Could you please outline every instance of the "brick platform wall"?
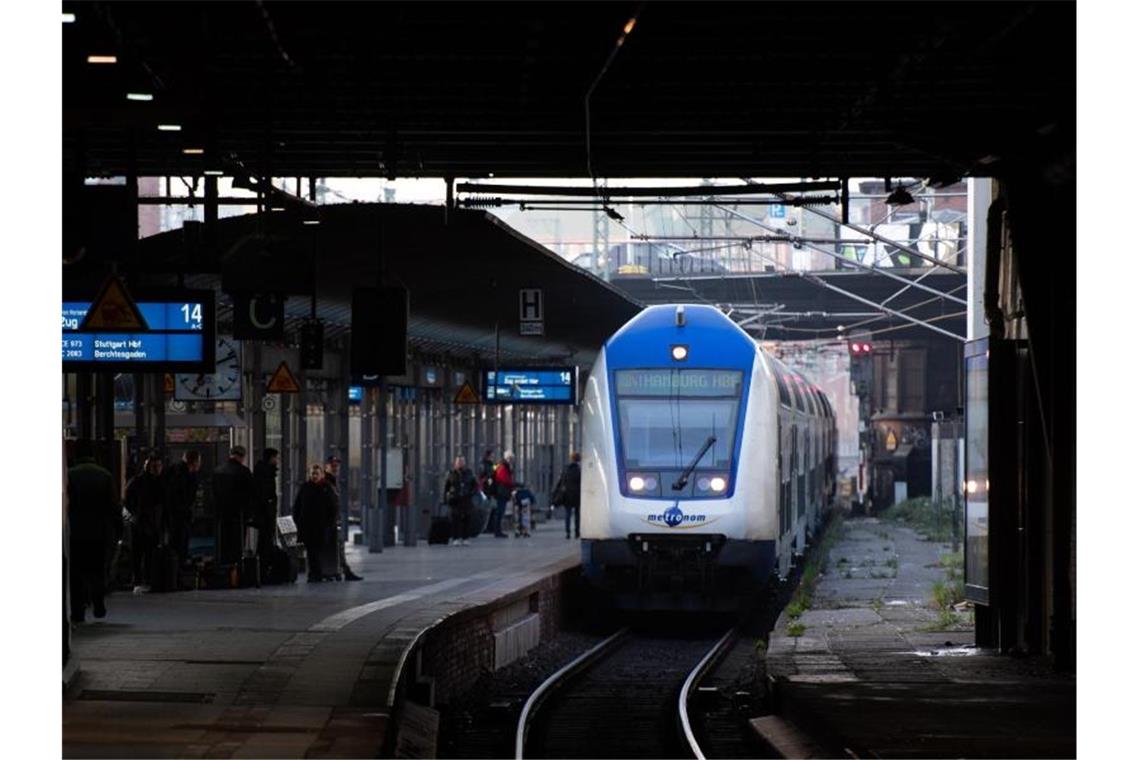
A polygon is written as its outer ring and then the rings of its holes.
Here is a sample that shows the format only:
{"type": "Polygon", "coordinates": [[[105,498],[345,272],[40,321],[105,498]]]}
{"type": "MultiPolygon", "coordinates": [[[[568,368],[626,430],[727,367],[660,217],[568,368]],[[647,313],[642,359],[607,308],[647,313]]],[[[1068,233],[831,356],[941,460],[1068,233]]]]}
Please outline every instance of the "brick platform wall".
{"type": "Polygon", "coordinates": [[[495,666],[495,646],[496,622],[501,631],[533,613],[540,615],[541,642],[553,638],[561,627],[563,594],[568,578],[565,572],[547,578],[495,602],[458,613],[425,634],[420,653],[422,677],[434,679],[434,704],[444,704],[471,688],[482,673],[493,670],[495,666]]]}

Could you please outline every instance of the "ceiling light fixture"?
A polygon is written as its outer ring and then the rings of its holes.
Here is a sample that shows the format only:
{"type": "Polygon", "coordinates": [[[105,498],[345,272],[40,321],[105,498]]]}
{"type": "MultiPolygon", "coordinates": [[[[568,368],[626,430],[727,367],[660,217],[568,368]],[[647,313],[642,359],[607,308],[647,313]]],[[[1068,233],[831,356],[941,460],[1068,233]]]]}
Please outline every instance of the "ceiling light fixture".
{"type": "Polygon", "coordinates": [[[185,155],[200,155],[204,154],[204,149],[199,147],[187,147],[182,149],[182,153],[185,155]]]}
{"type": "Polygon", "coordinates": [[[66,13],[66,12],[62,14],[62,23],[66,23],[68,24],[76,22],[76,15],[73,13],[66,13]]]}
{"type": "Polygon", "coordinates": [[[153,94],[137,92],[128,92],[126,95],[126,99],[130,101],[145,102],[153,101],[154,97],[153,94]]]}
{"type": "Polygon", "coordinates": [[[182,127],[178,124],[159,124],[157,127],[158,131],[175,132],[181,131],[182,127]]]}
{"type": "Polygon", "coordinates": [[[117,63],[117,56],[113,55],[87,55],[87,62],[90,64],[113,64],[117,63]]]}
{"type": "Polygon", "coordinates": [[[203,172],[204,175],[211,176],[223,176],[223,171],[219,169],[208,169],[203,172]]]}

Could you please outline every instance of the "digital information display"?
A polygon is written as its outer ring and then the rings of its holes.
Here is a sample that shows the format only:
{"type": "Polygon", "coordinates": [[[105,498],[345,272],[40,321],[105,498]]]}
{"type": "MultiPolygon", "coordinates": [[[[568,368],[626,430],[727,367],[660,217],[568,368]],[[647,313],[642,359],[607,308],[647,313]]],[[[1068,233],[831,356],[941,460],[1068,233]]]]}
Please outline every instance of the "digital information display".
{"type": "Polygon", "coordinates": [[[737,370],[673,369],[647,369],[643,370],[616,370],[616,391],[621,396],[739,397],[743,373],[737,370]]]}
{"type": "Polygon", "coordinates": [[[64,371],[112,369],[122,371],[175,371],[190,372],[213,371],[215,341],[214,312],[214,295],[212,291],[185,291],[175,294],[149,294],[140,298],[136,305],[147,326],[146,331],[126,332],[78,332],[92,302],[66,296],[62,304],[62,359],[64,371]]]}
{"type": "Polygon", "coordinates": [[[484,380],[483,397],[485,403],[561,404],[574,405],[577,401],[577,367],[545,367],[541,368],[512,368],[495,371],[489,369],[483,373],[484,380]]]}

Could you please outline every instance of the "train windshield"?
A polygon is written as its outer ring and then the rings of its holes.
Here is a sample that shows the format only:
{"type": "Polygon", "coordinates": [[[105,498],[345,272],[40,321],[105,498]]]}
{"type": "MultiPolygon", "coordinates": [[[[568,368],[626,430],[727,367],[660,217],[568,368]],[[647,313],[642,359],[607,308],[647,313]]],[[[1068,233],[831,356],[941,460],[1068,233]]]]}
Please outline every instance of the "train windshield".
{"type": "Polygon", "coordinates": [[[743,372],[736,370],[686,369],[639,369],[615,371],[615,382],[621,439],[626,467],[632,469],[680,469],[689,464],[711,435],[717,440],[699,462],[698,469],[729,469],[732,463],[742,385],[743,372]]]}

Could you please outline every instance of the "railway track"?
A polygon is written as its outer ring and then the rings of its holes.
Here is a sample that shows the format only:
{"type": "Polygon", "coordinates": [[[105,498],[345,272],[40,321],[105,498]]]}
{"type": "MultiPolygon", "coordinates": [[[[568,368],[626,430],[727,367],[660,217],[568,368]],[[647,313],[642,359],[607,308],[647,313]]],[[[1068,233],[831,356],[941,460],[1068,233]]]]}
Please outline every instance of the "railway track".
{"type": "Polygon", "coordinates": [[[698,694],[703,679],[714,669],[721,656],[731,650],[737,629],[710,634],[706,631],[663,636],[622,629],[553,674],[528,698],[518,721],[515,740],[515,758],[533,757],[588,758],[704,758],[698,737],[703,734],[700,717],[690,715],[690,699],[698,694]]]}

